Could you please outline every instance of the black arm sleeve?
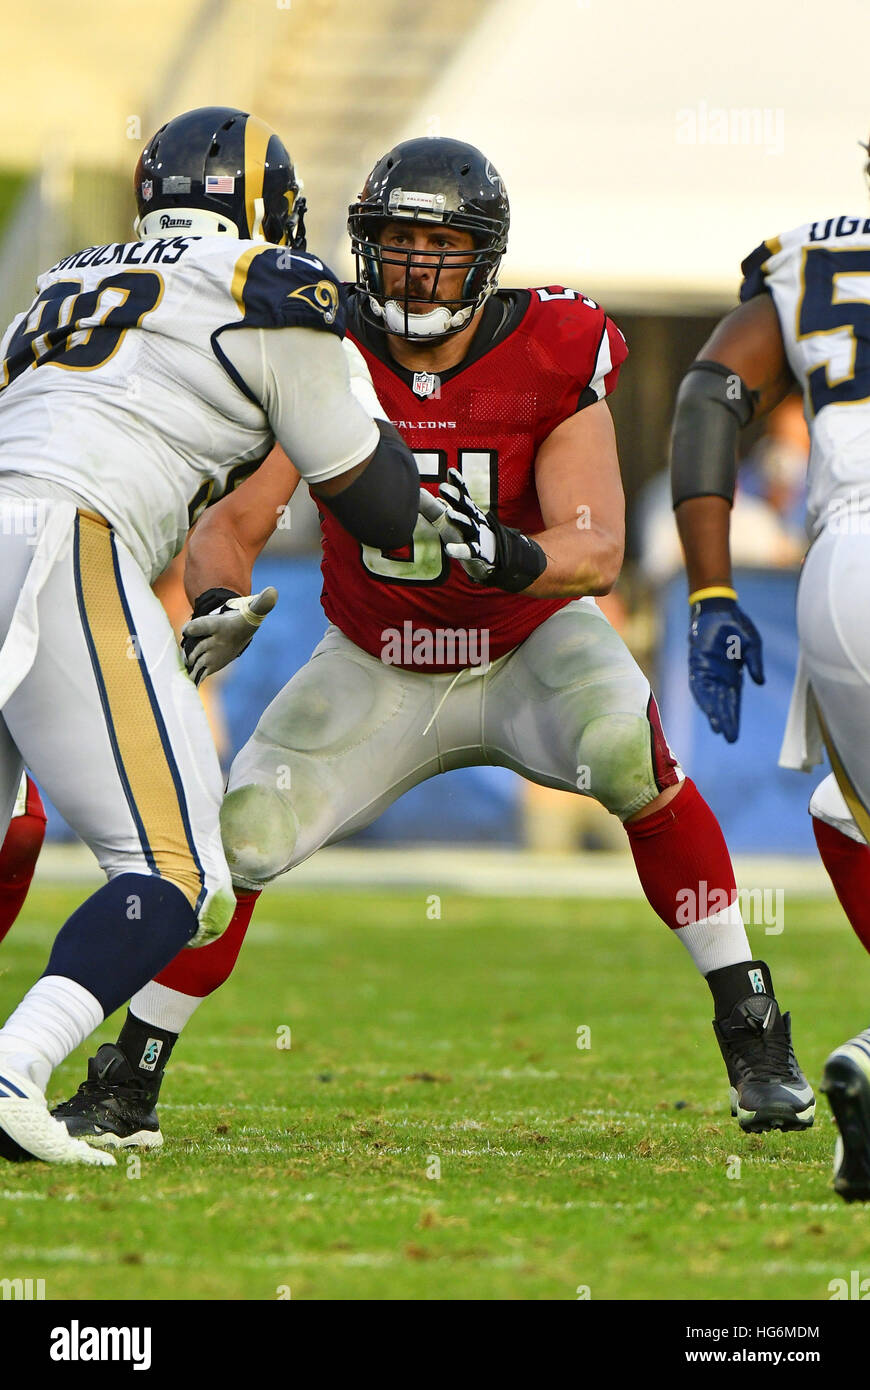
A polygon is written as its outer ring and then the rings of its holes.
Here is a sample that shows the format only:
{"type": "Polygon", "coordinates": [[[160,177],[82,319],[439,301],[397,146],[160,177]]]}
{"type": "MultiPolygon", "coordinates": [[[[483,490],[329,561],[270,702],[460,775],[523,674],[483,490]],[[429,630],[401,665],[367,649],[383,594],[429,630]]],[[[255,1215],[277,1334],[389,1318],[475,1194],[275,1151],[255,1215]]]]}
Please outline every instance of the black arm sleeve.
{"type": "Polygon", "coordinates": [[[419,500],[419,474],[413,455],[393,425],[383,420],[376,420],[381,439],[364,470],[349,486],[333,496],[323,496],[312,488],[320,506],[327,508],[350,534],[361,543],[383,550],[392,550],[409,544],[417,521],[419,500]]]}
{"type": "Polygon", "coordinates": [[[754,407],[753,396],[740,377],[722,364],[710,361],[692,363],[683,380],[678,393],[671,440],[671,476],[673,506],[696,496],[718,495],[733,503],[736,476],[736,444],[739,430],[751,420],[754,407]]]}

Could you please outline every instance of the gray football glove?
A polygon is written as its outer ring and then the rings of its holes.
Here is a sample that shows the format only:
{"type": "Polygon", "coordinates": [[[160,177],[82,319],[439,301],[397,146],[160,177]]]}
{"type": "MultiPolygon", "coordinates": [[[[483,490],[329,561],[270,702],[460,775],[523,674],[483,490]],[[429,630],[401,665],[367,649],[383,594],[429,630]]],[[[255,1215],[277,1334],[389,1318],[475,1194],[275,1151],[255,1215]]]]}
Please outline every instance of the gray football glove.
{"type": "Polygon", "coordinates": [[[197,685],[205,678],[216,673],[241,654],[249,644],[256,630],[275,605],[278,595],[274,587],[269,586],[256,595],[241,596],[225,589],[208,590],[197,598],[191,618],[182,631],[182,649],[187,668],[197,685]]]}

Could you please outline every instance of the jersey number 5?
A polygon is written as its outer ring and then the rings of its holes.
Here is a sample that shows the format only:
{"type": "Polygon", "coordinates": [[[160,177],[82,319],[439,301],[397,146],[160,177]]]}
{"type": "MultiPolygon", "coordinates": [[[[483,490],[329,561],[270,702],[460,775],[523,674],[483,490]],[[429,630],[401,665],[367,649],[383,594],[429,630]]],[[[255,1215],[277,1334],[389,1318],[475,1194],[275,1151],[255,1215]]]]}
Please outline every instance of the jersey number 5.
{"type": "Polygon", "coordinates": [[[89,371],[101,366],[115,354],[127,329],[139,326],[146,315],[157,307],[163,295],[163,279],[156,271],[124,271],[107,277],[93,289],[83,293],[81,280],[61,280],[49,285],[35,300],[10,338],[5,359],[0,366],[0,390],[30,367],[50,363],[66,370],[89,371]]]}
{"type": "Polygon", "coordinates": [[[805,249],[802,279],[804,288],[797,315],[797,342],[815,338],[816,365],[808,366],[807,380],[814,415],[829,404],[853,404],[870,398],[870,251],[857,248],[830,249],[818,247],[805,249]]]}
{"type": "MultiPolygon", "coordinates": [[[[438,584],[448,577],[450,562],[442,549],[438,533],[424,517],[419,517],[406,555],[381,551],[369,546],[361,546],[362,563],[369,573],[382,581],[397,583],[438,584]]],[[[459,449],[457,453],[457,465],[464,477],[474,500],[484,512],[497,510],[497,452],[459,449]]],[[[447,475],[448,463],[446,450],[414,452],[421,482],[444,481],[447,475]]]]}

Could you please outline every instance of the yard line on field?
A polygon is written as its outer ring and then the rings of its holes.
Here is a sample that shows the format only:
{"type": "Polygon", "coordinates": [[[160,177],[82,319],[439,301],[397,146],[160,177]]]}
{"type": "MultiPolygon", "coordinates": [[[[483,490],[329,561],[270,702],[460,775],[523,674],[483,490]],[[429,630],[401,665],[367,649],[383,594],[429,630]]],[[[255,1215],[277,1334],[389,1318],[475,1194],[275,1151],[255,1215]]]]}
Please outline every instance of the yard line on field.
{"type": "MultiPolygon", "coordinates": [[[[657,1127],[683,1131],[691,1126],[691,1120],[678,1121],[664,1118],[661,1111],[653,1110],[641,1112],[628,1110],[576,1109],[571,1116],[547,1117],[539,1115],[530,1116],[528,1109],[518,1108],[488,1115],[484,1122],[466,1117],[461,1120],[416,1119],[406,1115],[397,1115],[385,1121],[392,1127],[425,1131],[458,1129],[487,1131],[518,1123],[528,1126],[566,1127],[575,1124],[606,1126],[626,1121],[653,1124],[657,1127]]],[[[247,1102],[167,1102],[160,1102],[160,1111],[176,1111],[213,1112],[217,1115],[254,1111],[262,1113],[277,1113],[292,1116],[294,1110],[288,1105],[247,1102]]],[[[355,1122],[370,1122],[374,1117],[365,1111],[353,1114],[355,1122]]],[[[700,1111],[691,1118],[697,1123],[709,1123],[710,1114],[700,1111]]],[[[303,1109],[306,1103],[299,1101],[303,1109]]]]}
{"type": "MultiPolygon", "coordinates": [[[[376,1267],[394,1264],[407,1265],[407,1257],[403,1252],[333,1251],[300,1250],[278,1255],[251,1255],[226,1253],[223,1258],[225,1266],[231,1269],[271,1270],[312,1265],[338,1265],[346,1267],[376,1267]]],[[[8,1246],[3,1249],[6,1259],[39,1260],[48,1264],[112,1264],[117,1261],[101,1252],[84,1250],[81,1246],[64,1246],[49,1248],[30,1246],[8,1246]]],[[[190,1254],[183,1256],[153,1251],[141,1251],[141,1263],[144,1267],[203,1269],[211,1271],[213,1263],[209,1255],[190,1254]]],[[[526,1263],[527,1256],[519,1253],[510,1255],[476,1255],[476,1263],[493,1268],[514,1268],[526,1263]]],[[[449,1252],[440,1259],[451,1259],[449,1252]]]]}
{"type": "MultiPolygon", "coordinates": [[[[428,1129],[437,1128],[496,1128],[504,1123],[521,1121],[528,1124],[566,1125],[574,1122],[567,1117],[560,1117],[555,1120],[539,1116],[530,1117],[526,1109],[502,1111],[496,1116],[489,1116],[485,1123],[467,1118],[457,1121],[421,1121],[405,1116],[398,1116],[388,1122],[397,1127],[428,1129]]],[[[195,1111],[216,1111],[222,1113],[245,1111],[273,1112],[287,1114],[290,1108],[286,1105],[220,1101],[208,1102],[185,1102],[160,1101],[160,1110],[195,1111]]],[[[603,1119],[608,1121],[637,1120],[648,1122],[655,1119],[659,1112],[607,1111],[600,1109],[578,1109],[572,1113],[578,1119],[588,1120],[603,1119]]],[[[676,1128],[684,1128],[684,1123],[668,1120],[667,1125],[676,1128]]],[[[363,1122],[374,1117],[361,1113],[353,1118],[363,1122]]]]}
{"type": "MultiPolygon", "coordinates": [[[[363,890],[384,892],[420,889],[463,892],[472,896],[571,897],[639,899],[643,896],[629,852],[586,852],[576,855],[548,855],[508,848],[457,845],[447,847],[423,845],[394,848],[325,848],[296,869],[270,884],[267,895],[286,896],[301,892],[363,890]]],[[[745,886],[775,886],[794,893],[830,898],[830,882],[819,860],[798,856],[768,856],[747,855],[734,857],[737,882],[745,886]]],[[[84,845],[51,845],[44,849],[37,868],[36,883],[69,880],[101,882],[102,878],[91,853],[84,845]]]]}

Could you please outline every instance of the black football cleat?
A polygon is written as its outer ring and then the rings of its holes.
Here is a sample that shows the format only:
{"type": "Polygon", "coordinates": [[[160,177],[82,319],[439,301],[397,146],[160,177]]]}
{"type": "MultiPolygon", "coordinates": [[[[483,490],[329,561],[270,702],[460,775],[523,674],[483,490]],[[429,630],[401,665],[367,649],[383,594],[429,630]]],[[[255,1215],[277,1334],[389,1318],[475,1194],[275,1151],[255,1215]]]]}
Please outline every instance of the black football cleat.
{"type": "Polygon", "coordinates": [[[821,1089],[827,1096],[839,1133],[834,1156],[834,1190],[847,1202],[870,1200],[870,1029],[838,1047],[829,1057],[825,1065],[821,1089]]]}
{"type": "Polygon", "coordinates": [[[106,1149],[127,1148],[160,1148],[163,1141],[155,1106],[159,1086],[149,1088],[135,1072],[122,1050],[116,1044],[103,1044],[88,1062],[88,1075],[74,1096],[52,1109],[52,1115],[63,1122],[71,1136],[84,1139],[92,1146],[106,1149]]]}
{"type": "Polygon", "coordinates": [[[813,1093],[799,1067],[791,1043],[790,1014],[781,1015],[776,1000],[768,994],[752,994],[734,1006],[728,1018],[714,1022],[713,1026],[728,1071],[732,1114],[745,1132],[759,1133],[771,1130],[804,1130],[813,1124],[815,1105],[813,1093]]]}

